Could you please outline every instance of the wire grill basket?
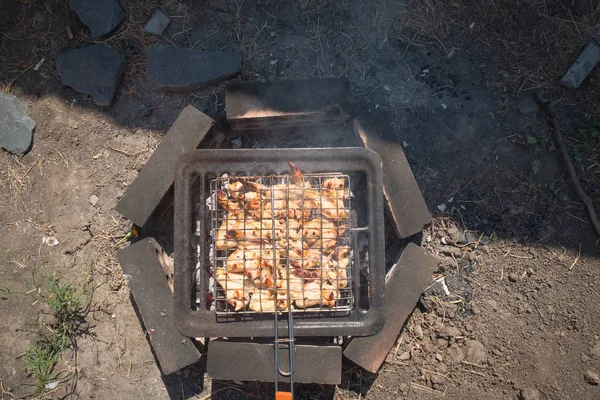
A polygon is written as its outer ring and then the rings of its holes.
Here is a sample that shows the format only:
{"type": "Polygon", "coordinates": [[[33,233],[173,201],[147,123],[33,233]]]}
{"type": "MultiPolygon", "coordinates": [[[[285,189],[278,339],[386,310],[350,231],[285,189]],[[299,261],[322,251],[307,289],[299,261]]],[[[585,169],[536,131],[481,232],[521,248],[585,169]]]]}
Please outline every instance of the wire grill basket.
{"type": "Polygon", "coordinates": [[[262,313],[288,310],[289,302],[293,313],[320,312],[350,312],[354,306],[353,275],[354,261],[351,236],[351,199],[350,176],[338,173],[303,174],[301,182],[289,175],[219,177],[210,181],[211,237],[211,262],[213,269],[212,293],[214,297],[215,310],[218,315],[233,313],[262,313]]]}

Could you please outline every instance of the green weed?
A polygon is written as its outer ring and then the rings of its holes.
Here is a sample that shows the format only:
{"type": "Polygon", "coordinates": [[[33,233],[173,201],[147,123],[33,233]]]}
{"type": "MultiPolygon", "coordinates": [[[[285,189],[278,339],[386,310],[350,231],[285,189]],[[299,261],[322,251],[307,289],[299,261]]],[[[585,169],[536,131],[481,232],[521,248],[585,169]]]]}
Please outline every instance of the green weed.
{"type": "Polygon", "coordinates": [[[64,374],[54,370],[61,353],[73,345],[82,325],[85,321],[83,315],[84,308],[81,299],[70,285],[60,283],[55,279],[49,279],[48,294],[43,296],[53,315],[54,321],[46,325],[38,327],[37,332],[39,337],[36,343],[26,352],[26,367],[36,381],[38,390],[43,390],[48,382],[64,379],[64,374]]]}

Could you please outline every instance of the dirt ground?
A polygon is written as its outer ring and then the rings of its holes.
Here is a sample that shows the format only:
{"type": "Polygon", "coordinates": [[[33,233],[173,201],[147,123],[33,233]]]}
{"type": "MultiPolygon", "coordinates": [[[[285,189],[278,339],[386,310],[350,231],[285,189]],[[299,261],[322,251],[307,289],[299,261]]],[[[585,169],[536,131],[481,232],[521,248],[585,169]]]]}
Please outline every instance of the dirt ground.
{"type": "Polygon", "coordinates": [[[210,382],[203,361],[172,376],[161,376],[130,301],[128,288],[114,254],[125,245],[130,225],[113,208],[182,109],[190,103],[223,124],[225,82],[191,93],[162,94],[145,79],[145,47],[163,41],[197,49],[239,51],[244,61],[242,74],[228,82],[331,77],[346,77],[352,82],[354,113],[377,108],[387,112],[435,220],[418,241],[440,260],[438,270],[378,375],[347,363],[339,387],[298,386],[298,398],[446,399],[600,399],[600,387],[584,381],[586,370],[600,372],[600,259],[599,242],[548,133],[543,116],[531,105],[534,94],[551,103],[584,187],[600,209],[600,73],[598,67],[577,91],[560,87],[557,82],[585,44],[594,39],[594,26],[600,22],[600,7],[596,1],[533,0],[455,1],[289,1],[265,0],[228,2],[228,11],[214,10],[206,2],[129,0],[125,5],[128,17],[111,37],[98,41],[119,51],[127,58],[126,71],[113,105],[96,107],[91,100],[60,84],[54,62],[61,51],[93,42],[65,0],[23,0],[14,6],[18,21],[0,26],[0,88],[24,101],[37,124],[32,151],[20,158],[0,152],[0,286],[13,292],[0,302],[0,398],[17,398],[35,393],[35,383],[25,367],[24,354],[36,340],[35,329],[49,312],[30,284],[44,292],[49,275],[75,286],[91,305],[85,319],[89,328],[77,339],[77,351],[65,351],[57,367],[66,378],[36,398],[198,398],[258,398],[269,397],[273,387],[258,383],[210,382]],[[142,26],[157,6],[172,18],[163,40],[144,33],[142,26]],[[44,236],[55,236],[60,243],[53,247],[41,243],[44,236]],[[69,25],[75,38],[70,41],[64,28],[69,25]],[[32,69],[43,57],[46,61],[37,72],[32,69]],[[91,194],[100,198],[95,206],[89,203],[91,194]]]}

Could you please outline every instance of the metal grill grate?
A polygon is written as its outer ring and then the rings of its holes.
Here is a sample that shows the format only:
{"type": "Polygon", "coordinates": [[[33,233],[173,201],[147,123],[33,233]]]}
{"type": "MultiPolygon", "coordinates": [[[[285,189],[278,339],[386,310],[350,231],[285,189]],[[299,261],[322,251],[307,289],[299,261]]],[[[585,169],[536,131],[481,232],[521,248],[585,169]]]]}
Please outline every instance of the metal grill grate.
{"type": "Polygon", "coordinates": [[[351,244],[351,194],[349,176],[337,173],[293,175],[219,177],[210,181],[211,236],[212,244],[210,256],[214,281],[212,287],[216,314],[287,312],[291,303],[292,312],[350,312],[354,307],[354,294],[352,276],[354,265],[351,244]]]}

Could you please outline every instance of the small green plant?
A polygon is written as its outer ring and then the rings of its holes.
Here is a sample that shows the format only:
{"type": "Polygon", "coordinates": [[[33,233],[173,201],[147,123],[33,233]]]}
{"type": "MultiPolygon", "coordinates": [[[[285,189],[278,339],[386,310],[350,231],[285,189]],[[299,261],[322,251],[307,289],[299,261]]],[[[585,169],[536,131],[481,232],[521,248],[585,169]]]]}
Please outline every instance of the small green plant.
{"type": "Polygon", "coordinates": [[[49,279],[48,294],[43,296],[53,315],[54,321],[44,326],[39,326],[37,332],[39,337],[37,342],[26,352],[26,367],[32,374],[40,391],[44,389],[45,385],[51,381],[60,380],[62,377],[60,372],[55,372],[54,369],[61,353],[74,344],[77,335],[84,321],[83,314],[83,306],[81,300],[70,285],[60,283],[55,279],[49,279]]]}

